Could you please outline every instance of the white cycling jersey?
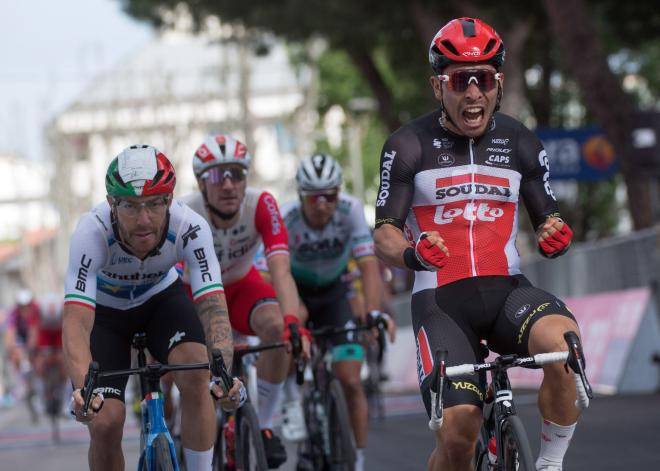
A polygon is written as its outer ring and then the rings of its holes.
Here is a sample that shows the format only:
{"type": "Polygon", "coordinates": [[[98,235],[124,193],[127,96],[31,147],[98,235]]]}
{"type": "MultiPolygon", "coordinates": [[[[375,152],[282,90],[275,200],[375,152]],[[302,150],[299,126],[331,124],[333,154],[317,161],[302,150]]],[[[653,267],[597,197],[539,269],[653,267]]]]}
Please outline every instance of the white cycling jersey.
{"type": "Polygon", "coordinates": [[[140,305],[172,284],[179,277],[174,267],[179,260],[184,260],[189,269],[192,292],[195,301],[211,293],[223,292],[219,263],[214,254],[210,228],[205,220],[180,200],[174,200],[169,210],[168,226],[157,249],[143,260],[135,256],[120,243],[112,223],[110,204],[104,202],[82,216],[71,238],[69,263],[65,281],[65,303],[81,304],[94,310],[97,304],[121,310],[127,310],[140,305]]]}
{"type": "Polygon", "coordinates": [[[292,274],[299,284],[312,287],[324,286],[337,281],[346,269],[350,254],[356,259],[375,255],[372,235],[365,219],[363,206],[359,199],[342,192],[339,196],[335,213],[329,223],[320,230],[309,227],[304,218],[300,201],[288,203],[282,207],[283,219],[289,234],[289,246],[292,274]]]}
{"type": "MultiPolygon", "coordinates": [[[[239,218],[230,228],[224,229],[215,227],[211,224],[214,248],[218,259],[222,266],[222,276],[227,286],[245,277],[251,268],[253,259],[262,241],[264,245],[266,259],[276,254],[288,254],[287,239],[287,232],[282,221],[277,203],[272,195],[267,192],[248,187],[239,211],[239,218]]],[[[184,197],[184,201],[194,210],[208,221],[211,220],[201,191],[184,197]]]]}

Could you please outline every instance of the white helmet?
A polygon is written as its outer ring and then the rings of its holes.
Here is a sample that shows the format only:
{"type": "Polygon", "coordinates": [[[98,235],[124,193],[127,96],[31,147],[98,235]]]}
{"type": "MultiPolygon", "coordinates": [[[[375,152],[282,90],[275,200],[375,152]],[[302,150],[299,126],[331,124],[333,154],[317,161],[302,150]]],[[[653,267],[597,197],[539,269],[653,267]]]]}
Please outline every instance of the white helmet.
{"type": "Polygon", "coordinates": [[[219,134],[217,135],[209,135],[201,145],[197,149],[193,158],[193,170],[196,177],[200,178],[206,171],[215,166],[223,164],[236,163],[248,168],[251,157],[245,145],[236,139],[228,135],[219,134]]]}
{"type": "Polygon", "coordinates": [[[342,171],[340,166],[334,158],[326,154],[317,153],[302,159],[297,169],[296,178],[298,190],[322,190],[340,187],[342,180],[342,171]]]}
{"type": "Polygon", "coordinates": [[[22,306],[26,306],[32,302],[33,298],[32,292],[28,289],[20,289],[16,292],[15,296],[15,300],[16,304],[22,306]]]}

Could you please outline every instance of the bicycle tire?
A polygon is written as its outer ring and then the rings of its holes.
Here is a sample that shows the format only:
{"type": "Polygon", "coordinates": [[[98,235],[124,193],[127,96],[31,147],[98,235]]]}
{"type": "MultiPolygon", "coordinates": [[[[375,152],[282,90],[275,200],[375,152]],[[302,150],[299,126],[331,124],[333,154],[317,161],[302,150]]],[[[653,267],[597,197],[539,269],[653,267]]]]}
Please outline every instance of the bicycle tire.
{"type": "Polygon", "coordinates": [[[172,455],[171,457],[169,442],[165,435],[159,434],[152,443],[153,471],[174,471],[175,467],[172,461],[172,455]]]}
{"type": "Polygon", "coordinates": [[[255,411],[250,402],[246,402],[242,407],[238,409],[236,417],[237,423],[236,454],[237,468],[246,471],[250,470],[261,471],[267,471],[268,467],[265,450],[257,416],[255,411]]]}
{"type": "Polygon", "coordinates": [[[527,434],[521,420],[518,416],[512,415],[504,419],[501,430],[502,438],[501,442],[502,444],[503,465],[502,469],[505,471],[535,471],[536,469],[532,453],[527,434]]]}
{"type": "Polygon", "coordinates": [[[304,418],[307,430],[307,438],[303,440],[299,443],[297,452],[298,458],[296,466],[296,471],[315,471],[323,470],[325,466],[324,453],[323,433],[320,419],[316,414],[316,406],[318,399],[315,398],[313,390],[307,389],[303,396],[303,406],[304,418]]]}
{"type": "Polygon", "coordinates": [[[331,471],[351,471],[354,469],[356,457],[355,442],[353,436],[351,424],[347,406],[342,388],[338,380],[333,378],[329,383],[326,409],[328,418],[328,424],[330,435],[330,450],[329,463],[331,471]]]}

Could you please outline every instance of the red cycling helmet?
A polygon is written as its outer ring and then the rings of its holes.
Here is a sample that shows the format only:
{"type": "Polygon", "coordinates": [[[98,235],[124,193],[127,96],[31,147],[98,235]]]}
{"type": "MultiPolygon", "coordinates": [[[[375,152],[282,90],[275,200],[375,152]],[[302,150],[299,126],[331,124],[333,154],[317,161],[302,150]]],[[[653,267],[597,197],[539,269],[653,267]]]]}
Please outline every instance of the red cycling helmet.
{"type": "Polygon", "coordinates": [[[431,43],[429,51],[429,61],[434,73],[439,75],[446,66],[453,63],[459,63],[486,62],[491,64],[498,70],[504,64],[505,50],[502,40],[492,27],[477,18],[462,17],[450,21],[436,33],[431,43]]]}

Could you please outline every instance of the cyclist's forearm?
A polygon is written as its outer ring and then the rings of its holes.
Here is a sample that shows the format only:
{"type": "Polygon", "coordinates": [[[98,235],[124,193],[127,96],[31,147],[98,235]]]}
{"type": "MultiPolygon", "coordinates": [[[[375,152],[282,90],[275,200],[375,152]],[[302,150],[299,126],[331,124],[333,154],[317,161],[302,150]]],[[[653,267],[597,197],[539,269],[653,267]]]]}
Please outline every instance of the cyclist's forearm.
{"type": "Polygon", "coordinates": [[[374,241],[377,256],[385,262],[389,264],[403,268],[407,268],[404,262],[403,254],[406,249],[411,246],[404,236],[402,230],[390,224],[384,224],[374,231],[374,241]]]}
{"type": "Polygon", "coordinates": [[[82,387],[89,365],[92,359],[90,347],[90,337],[94,322],[94,312],[87,308],[67,305],[64,309],[62,338],[65,367],[68,375],[73,384],[77,388],[82,387]]]}
{"type": "Polygon", "coordinates": [[[272,275],[272,284],[274,289],[283,314],[287,314],[298,315],[299,307],[299,298],[296,286],[290,270],[290,260],[288,255],[280,254],[272,256],[268,261],[269,271],[272,275]]]}
{"type": "Polygon", "coordinates": [[[378,262],[374,257],[368,258],[367,257],[358,260],[362,281],[365,300],[365,307],[367,312],[382,309],[382,291],[383,289],[378,262]]]}
{"type": "Polygon", "coordinates": [[[230,370],[232,365],[233,349],[232,332],[229,320],[226,302],[224,295],[218,294],[210,294],[195,302],[196,307],[205,335],[206,344],[209,351],[216,348],[221,350],[227,370],[230,370]]]}

